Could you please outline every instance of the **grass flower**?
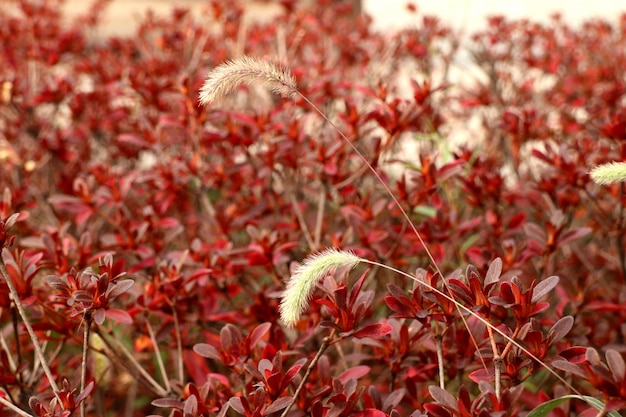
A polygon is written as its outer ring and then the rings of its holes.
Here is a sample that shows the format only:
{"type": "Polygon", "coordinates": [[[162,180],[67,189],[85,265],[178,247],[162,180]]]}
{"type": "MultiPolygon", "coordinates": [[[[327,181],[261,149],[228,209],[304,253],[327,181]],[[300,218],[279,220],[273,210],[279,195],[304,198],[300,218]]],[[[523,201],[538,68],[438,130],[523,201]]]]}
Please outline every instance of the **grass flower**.
{"type": "Polygon", "coordinates": [[[329,273],[341,267],[348,267],[353,268],[362,260],[352,253],[335,249],[327,249],[317,254],[306,258],[304,262],[296,268],[294,272],[290,278],[282,298],[279,309],[282,322],[289,327],[293,327],[301,317],[302,313],[305,309],[315,287],[318,281],[329,273]]]}
{"type": "Polygon", "coordinates": [[[592,179],[595,183],[604,185],[611,184],[624,181],[626,180],[626,162],[612,162],[610,163],[603,164],[594,168],[590,173],[592,179]]]}
{"type": "Polygon", "coordinates": [[[243,56],[221,64],[210,71],[199,93],[199,102],[203,105],[209,104],[231,93],[242,84],[250,85],[259,82],[275,93],[287,98],[292,99],[298,91],[295,78],[288,69],[275,63],[247,56],[243,56]]]}

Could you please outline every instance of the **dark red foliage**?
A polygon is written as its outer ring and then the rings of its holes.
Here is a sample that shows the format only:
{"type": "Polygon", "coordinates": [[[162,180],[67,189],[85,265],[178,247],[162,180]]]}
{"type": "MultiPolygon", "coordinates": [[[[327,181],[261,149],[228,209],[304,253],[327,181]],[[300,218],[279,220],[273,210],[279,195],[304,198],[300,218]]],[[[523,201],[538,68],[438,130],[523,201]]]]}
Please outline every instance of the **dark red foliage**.
{"type": "Polygon", "coordinates": [[[37,417],[66,417],[72,415],[81,402],[85,401],[86,399],[93,390],[95,385],[93,381],[88,384],[83,391],[76,395],[77,389],[72,389],[68,380],[64,379],[62,383],[62,387],[55,397],[50,401],[48,406],[44,405],[37,397],[31,397],[29,401],[29,405],[31,409],[37,417]]]}
{"type": "MultiPolygon", "coordinates": [[[[605,401],[608,411],[626,408],[625,334],[626,306],[626,187],[594,185],[587,173],[599,163],[626,160],[626,53],[626,14],[614,24],[595,19],[573,28],[557,15],[547,23],[491,17],[483,29],[465,40],[434,18],[422,15],[415,5],[406,9],[416,18],[414,27],[392,33],[375,32],[370,17],[353,12],[350,0],[273,0],[264,2],[278,13],[266,21],[249,20],[245,2],[207,0],[202,16],[177,8],[166,16],[146,13],[132,37],[96,36],[107,0],[95,1],[88,14],[69,23],[61,13],[61,0],[14,0],[0,4],[0,242],[3,259],[0,278],[0,415],[15,415],[9,404],[38,416],[76,416],[82,403],[90,417],[125,409],[132,415],[215,416],[290,416],[339,417],[462,416],[523,415],[541,403],[573,391],[605,401]],[[378,172],[388,189],[375,178],[340,134],[303,99],[285,100],[256,85],[242,87],[215,104],[198,106],[198,92],[209,70],[243,54],[282,62],[295,74],[300,92],[321,109],[378,172]],[[337,247],[405,272],[407,277],[376,265],[354,272],[339,270],[322,278],[295,329],[287,328],[279,317],[280,298],[296,262],[326,247],[337,247]],[[17,306],[23,307],[61,391],[54,393],[39,363],[17,306]],[[474,80],[452,78],[462,44],[480,75],[474,80]],[[89,353],[81,392],[81,369],[84,345],[89,353]],[[495,391],[495,367],[500,370],[501,390],[495,391]]],[[[569,404],[570,415],[588,413],[586,403],[569,404]]]]}

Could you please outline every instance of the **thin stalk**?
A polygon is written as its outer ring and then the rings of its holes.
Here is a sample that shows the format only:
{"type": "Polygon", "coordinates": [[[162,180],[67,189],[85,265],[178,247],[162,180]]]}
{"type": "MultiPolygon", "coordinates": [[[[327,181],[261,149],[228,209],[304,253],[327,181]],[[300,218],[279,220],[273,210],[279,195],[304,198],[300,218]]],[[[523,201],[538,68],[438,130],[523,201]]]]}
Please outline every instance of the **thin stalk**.
{"type": "MultiPolygon", "coordinates": [[[[409,215],[379,173],[367,160],[361,151],[354,145],[337,125],[316,105],[297,89],[295,93],[300,97],[331,126],[350,147],[360,159],[364,162],[380,184],[393,201],[400,211],[402,215],[407,221],[411,229],[424,249],[430,262],[438,275],[442,277],[444,285],[450,294],[452,294],[435,259],[415,225],[410,219],[409,215]]],[[[465,318],[461,313],[458,302],[451,295],[451,299],[457,310],[462,321],[468,330],[469,326],[465,318]]],[[[471,332],[468,332],[471,339],[477,349],[479,355],[484,366],[485,363],[478,349],[478,344],[471,332]]]]}
{"type": "Polygon", "coordinates": [[[242,372],[240,375],[240,382],[242,389],[244,398],[248,396],[248,394],[245,381],[245,373],[242,372]]]}
{"type": "Polygon", "coordinates": [[[166,397],[169,391],[162,387],[143,367],[136,359],[132,353],[130,353],[122,343],[114,337],[105,337],[98,327],[97,330],[96,328],[97,333],[109,348],[112,352],[121,351],[124,357],[133,365],[133,369],[140,374],[151,389],[158,395],[162,397],[166,397]],[[111,346],[115,344],[115,348],[111,346]]]}
{"type": "Polygon", "coordinates": [[[170,387],[167,375],[165,368],[158,346],[156,338],[154,332],[150,323],[146,319],[146,326],[151,340],[153,345],[158,367],[162,378],[165,385],[165,389],[170,392],[170,387]]]}
{"type": "Polygon", "coordinates": [[[495,390],[495,394],[499,403],[501,399],[501,376],[503,361],[503,356],[499,355],[494,358],[494,368],[495,374],[494,376],[495,380],[494,384],[495,390]]]}
{"type": "Polygon", "coordinates": [[[320,191],[320,197],[319,195],[317,214],[315,231],[314,236],[314,240],[315,246],[314,250],[316,250],[320,247],[321,241],[321,236],[324,217],[325,212],[326,194],[326,187],[322,181],[322,188],[320,191]]]}
{"type": "Polygon", "coordinates": [[[59,396],[59,388],[55,381],[51,371],[47,363],[37,337],[31,325],[16,288],[7,270],[2,254],[0,252],[0,272],[6,282],[13,300],[16,306],[29,335],[36,355],[41,364],[41,365],[55,396],[61,404],[62,402],[59,396]]]}
{"type": "MultiPolygon", "coordinates": [[[[626,255],[623,244],[624,217],[624,205],[620,204],[619,212],[618,225],[618,233],[616,237],[617,249],[622,275],[622,281],[626,283],[626,255]]],[[[622,200],[624,195],[626,186],[623,182],[620,186],[620,197],[622,200]]]]}
{"type": "MultiPolygon", "coordinates": [[[[17,363],[22,363],[22,358],[21,345],[19,342],[19,325],[18,327],[19,322],[18,315],[15,310],[16,309],[11,309],[12,327],[13,332],[13,336],[16,342],[15,346],[17,361],[17,363]]],[[[16,375],[19,381],[22,382],[22,374],[21,372],[16,375]]],[[[8,351],[7,349],[7,353],[9,353],[8,351]]]]}
{"type": "Polygon", "coordinates": [[[494,360],[494,387],[498,401],[500,400],[500,391],[501,383],[500,379],[501,375],[499,364],[498,362],[502,356],[500,355],[494,335],[493,329],[489,326],[487,326],[488,336],[490,342],[494,360]]]}
{"type": "Polygon", "coordinates": [[[280,417],[286,417],[296,400],[303,388],[311,373],[315,367],[317,363],[323,354],[330,345],[333,338],[337,330],[333,329],[330,335],[324,338],[321,345],[312,361],[310,363],[301,381],[293,395],[292,400],[288,406],[284,410],[280,417]]]}
{"type": "MultiPolygon", "coordinates": [[[[9,402],[13,404],[17,404],[17,402],[10,390],[8,386],[6,384],[2,384],[2,385],[0,388],[3,390],[10,401],[9,402]]],[[[18,395],[21,397],[22,397],[22,393],[21,391],[18,395]]]]}
{"type": "Polygon", "coordinates": [[[341,369],[345,371],[349,368],[346,360],[346,356],[343,350],[341,342],[345,338],[341,337],[343,338],[338,338],[332,341],[331,341],[330,345],[334,346],[337,352],[338,356],[338,366],[341,365],[341,369]]]}
{"type": "MultiPolygon", "coordinates": [[[[86,385],[89,344],[91,321],[91,317],[87,317],[85,321],[83,348],[81,366],[80,393],[84,391],[86,385]]],[[[86,401],[81,401],[80,412],[81,417],[85,417],[86,409],[86,401]]]]}
{"type": "MultiPolygon", "coordinates": [[[[326,113],[299,91],[295,77],[284,67],[246,56],[242,56],[220,65],[210,72],[199,92],[199,102],[204,106],[232,92],[241,84],[252,84],[256,82],[262,83],[273,92],[287,98],[293,99],[299,97],[326,121],[341,137],[365,164],[379,182],[401,212],[413,231],[438,275],[443,277],[440,269],[422,237],[406,211],[378,172],[373,166],[335,123],[328,117],[326,113]]],[[[459,309],[459,303],[455,300],[454,304],[464,325],[469,329],[469,325],[459,309]]],[[[478,344],[473,334],[469,332],[471,340],[478,349],[478,344]]],[[[445,279],[444,284],[451,295],[452,294],[445,279]]],[[[481,359],[484,367],[484,361],[481,355],[481,359]]]]}
{"type": "Polygon", "coordinates": [[[507,344],[502,352],[503,353],[498,353],[498,349],[493,335],[493,331],[491,327],[487,327],[492,345],[492,348],[494,356],[494,376],[495,380],[494,382],[494,386],[496,397],[500,402],[501,398],[501,392],[502,380],[501,382],[502,367],[504,360],[514,345],[517,346],[514,340],[517,336],[521,328],[522,327],[518,324],[515,329],[513,334],[510,337],[507,344]]]}
{"type": "Polygon", "coordinates": [[[351,148],[359,158],[365,162],[368,168],[383,187],[385,191],[392,199],[395,204],[401,212],[404,218],[408,221],[411,228],[420,243],[425,249],[427,256],[438,274],[443,276],[434,258],[413,222],[411,222],[407,212],[402,206],[389,187],[378,172],[367,160],[360,150],[355,146],[335,123],[316,105],[304,95],[297,90],[297,94],[323,118],[340,136],[351,148]]]}
{"type": "Polygon", "coordinates": [[[438,363],[439,377],[439,385],[441,389],[445,389],[445,372],[443,360],[443,350],[442,335],[437,334],[435,337],[436,350],[438,363]]]}
{"type": "Polygon", "coordinates": [[[124,417],[132,417],[135,413],[135,403],[137,396],[138,384],[136,379],[132,379],[131,383],[129,385],[128,391],[126,399],[125,406],[124,417]]]}
{"type": "Polygon", "coordinates": [[[0,403],[14,412],[24,417],[34,417],[33,415],[28,413],[21,409],[2,397],[0,397],[0,403]]]}
{"type": "MultiPolygon", "coordinates": [[[[40,365],[40,361],[36,360],[33,367],[33,371],[30,375],[26,386],[32,386],[38,378],[38,372],[40,365]]],[[[61,342],[56,347],[54,351],[48,353],[48,362],[53,362],[58,356],[63,348],[64,344],[65,343],[61,342]]],[[[47,351],[47,346],[49,345],[49,341],[45,340],[42,344],[42,351],[45,352],[47,351]]]]}
{"type": "Polygon", "coordinates": [[[518,334],[521,329],[521,326],[518,324],[515,329],[513,334],[507,344],[501,355],[504,358],[512,348],[513,344],[511,340],[513,340],[517,337],[518,334]]]}
{"type": "Polygon", "coordinates": [[[356,171],[347,178],[339,183],[333,185],[337,189],[338,189],[342,188],[350,184],[362,176],[364,172],[368,170],[368,162],[365,162],[365,163],[355,170],[356,171]]]}
{"type": "Polygon", "coordinates": [[[583,395],[570,384],[566,380],[550,367],[530,351],[515,341],[503,331],[499,329],[477,313],[457,301],[449,295],[425,282],[417,279],[417,278],[401,270],[382,263],[362,258],[360,258],[361,262],[383,268],[389,270],[406,277],[416,282],[420,285],[436,293],[454,304],[460,309],[473,316],[488,327],[490,329],[497,333],[510,343],[522,351],[530,358],[536,361],[540,364],[566,386],[572,390],[576,395],[583,395]]]}
{"type": "MultiPolygon", "coordinates": [[[[7,344],[3,334],[0,331],[0,347],[7,353],[6,357],[8,361],[11,372],[15,372],[17,368],[15,361],[14,361],[7,344]]],[[[1,314],[1,310],[0,308],[0,312],[1,314]]]]}
{"type": "MultiPolygon", "coordinates": [[[[184,365],[183,360],[182,341],[181,336],[180,325],[177,313],[174,305],[172,305],[172,308],[174,324],[175,333],[177,349],[177,359],[178,377],[181,384],[184,380],[184,365]]],[[[169,383],[168,385],[168,392],[169,390],[169,383]]]]}
{"type": "Polygon", "coordinates": [[[312,237],[301,210],[296,199],[291,191],[288,191],[288,196],[292,206],[294,214],[295,214],[305,239],[311,250],[316,251],[317,247],[312,237]]]}
{"type": "MultiPolygon", "coordinates": [[[[243,83],[250,84],[257,82],[261,82],[273,92],[291,99],[299,97],[324,119],[339,135],[365,164],[379,182],[401,212],[426,253],[435,271],[441,278],[447,294],[440,290],[402,271],[378,262],[361,259],[364,263],[381,267],[418,281],[422,285],[437,293],[453,303],[460,317],[466,328],[470,328],[462,311],[468,313],[499,334],[533,359],[539,362],[550,372],[574,391],[577,391],[554,371],[529,351],[521,346],[509,336],[482,317],[456,300],[427,245],[406,211],[378,172],[358,149],[329,117],[316,105],[298,90],[295,78],[287,69],[245,56],[221,65],[211,72],[200,90],[199,98],[200,104],[208,104],[228,94],[243,83]]],[[[484,367],[487,369],[473,334],[469,331],[469,335],[476,348],[484,367]]],[[[497,92],[498,85],[493,77],[492,85],[497,92]]],[[[284,411],[283,416],[288,413],[290,406],[284,411]]]]}

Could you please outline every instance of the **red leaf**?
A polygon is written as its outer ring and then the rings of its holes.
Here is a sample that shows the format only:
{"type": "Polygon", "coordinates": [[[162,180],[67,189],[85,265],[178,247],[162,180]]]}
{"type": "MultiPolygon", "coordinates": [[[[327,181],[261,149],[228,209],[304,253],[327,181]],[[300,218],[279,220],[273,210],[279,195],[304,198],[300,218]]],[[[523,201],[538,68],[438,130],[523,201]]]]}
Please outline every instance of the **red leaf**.
{"type": "Polygon", "coordinates": [[[341,207],[340,211],[345,218],[348,219],[353,216],[356,220],[365,221],[366,213],[364,209],[356,205],[349,204],[341,207]]]}
{"type": "Polygon", "coordinates": [[[391,333],[393,329],[391,325],[380,323],[372,324],[360,329],[352,334],[352,336],[359,339],[368,337],[376,339],[382,337],[391,333]]]}
{"type": "Polygon", "coordinates": [[[246,415],[246,409],[248,404],[245,398],[237,397],[231,397],[229,401],[230,406],[238,413],[242,415],[246,415]],[[244,400],[245,402],[245,407],[244,404],[244,400]]]}
{"type": "Polygon", "coordinates": [[[379,410],[373,409],[365,409],[367,410],[363,410],[356,413],[351,414],[351,416],[358,417],[385,417],[389,416],[385,413],[379,410]]]}
{"type": "Polygon", "coordinates": [[[552,366],[557,369],[574,374],[582,378],[587,378],[587,375],[580,366],[564,360],[552,360],[552,366]]]}
{"type": "Polygon", "coordinates": [[[477,384],[482,381],[490,382],[494,380],[493,376],[489,371],[484,368],[481,368],[474,371],[469,374],[469,378],[477,384]]]}
{"type": "Polygon", "coordinates": [[[622,305],[623,304],[618,304],[608,301],[603,301],[597,300],[599,301],[592,301],[584,307],[585,310],[594,311],[611,312],[626,311],[626,304],[622,305]]]}
{"type": "Polygon", "coordinates": [[[452,415],[451,413],[447,411],[444,407],[438,404],[434,404],[430,403],[432,404],[425,404],[423,408],[427,411],[429,416],[438,417],[451,417],[452,415]]]}
{"type": "Polygon", "coordinates": [[[370,372],[371,368],[368,366],[362,365],[360,366],[356,366],[348,369],[341,374],[338,378],[341,383],[344,384],[351,378],[358,379],[366,375],[370,372]]]}
{"type": "Polygon", "coordinates": [[[125,311],[117,309],[108,309],[105,314],[107,318],[111,319],[119,323],[128,324],[132,324],[133,320],[131,316],[125,311]]]}
{"type": "Polygon", "coordinates": [[[392,316],[399,318],[409,318],[413,317],[413,312],[411,308],[409,303],[408,298],[400,299],[393,296],[385,296],[385,302],[392,311],[397,312],[392,316]]]}
{"type": "Polygon", "coordinates": [[[583,227],[577,229],[571,230],[565,233],[561,238],[558,245],[563,245],[568,243],[574,240],[586,236],[593,230],[589,227],[583,227]]]}
{"type": "Polygon", "coordinates": [[[508,229],[511,230],[521,227],[525,224],[526,220],[526,215],[524,212],[520,212],[513,216],[510,220],[508,224],[508,229]]]}
{"type": "Polygon", "coordinates": [[[431,395],[436,402],[444,406],[454,410],[458,411],[458,404],[456,398],[451,394],[447,391],[437,386],[432,385],[428,388],[431,395]]]}
{"type": "Polygon", "coordinates": [[[565,316],[559,320],[553,325],[549,331],[546,341],[549,346],[561,340],[571,329],[574,323],[574,318],[571,316],[565,316]]]}
{"type": "Polygon", "coordinates": [[[406,394],[406,390],[403,388],[399,388],[389,394],[385,400],[383,404],[383,409],[387,410],[392,408],[398,405],[402,400],[406,394]]]}
{"type": "Polygon", "coordinates": [[[622,357],[620,353],[613,349],[608,349],[605,355],[607,363],[615,381],[622,382],[624,381],[626,373],[626,366],[622,357]]]}
{"type": "Polygon", "coordinates": [[[353,307],[358,297],[360,291],[363,285],[368,272],[369,272],[369,268],[368,270],[364,271],[360,278],[356,281],[350,292],[350,294],[348,300],[348,304],[350,308],[353,307]]]}
{"type": "Polygon", "coordinates": [[[193,351],[199,355],[207,358],[216,360],[221,362],[222,360],[221,356],[216,348],[208,344],[204,343],[199,343],[193,346],[193,351]]]}
{"type": "Polygon", "coordinates": [[[502,262],[501,258],[497,258],[492,261],[486,274],[484,281],[484,285],[485,287],[490,284],[495,283],[499,281],[502,270],[502,262]]]}
{"type": "Polygon", "coordinates": [[[154,227],[169,229],[177,227],[180,225],[180,221],[178,219],[170,217],[168,217],[159,220],[154,223],[154,227]]]}
{"type": "Polygon", "coordinates": [[[455,160],[446,164],[439,169],[437,173],[437,182],[443,182],[450,178],[463,172],[464,168],[465,161],[460,159],[455,160]]]}
{"type": "Polygon", "coordinates": [[[606,403],[605,410],[608,411],[618,411],[622,410],[623,411],[626,407],[626,400],[621,399],[617,398],[610,398],[606,403]]]}
{"type": "Polygon", "coordinates": [[[118,143],[122,143],[131,144],[141,148],[150,148],[151,144],[143,138],[138,135],[129,133],[120,134],[116,139],[118,143]]]}
{"type": "Polygon", "coordinates": [[[106,294],[107,298],[113,299],[126,292],[134,285],[134,280],[129,279],[119,281],[108,290],[106,294]]]}
{"type": "Polygon", "coordinates": [[[535,303],[537,302],[553,289],[555,288],[559,281],[559,276],[551,276],[541,281],[541,282],[536,285],[533,291],[533,294],[531,302],[535,303]]]}
{"type": "Polygon", "coordinates": [[[292,400],[293,400],[291,396],[285,396],[277,399],[264,410],[263,415],[270,415],[276,413],[281,410],[282,410],[291,404],[292,400]]]}
{"type": "Polygon", "coordinates": [[[580,363],[585,362],[586,358],[587,350],[589,350],[585,347],[579,346],[574,346],[559,352],[559,356],[563,357],[568,361],[572,363],[580,363]]]}
{"type": "Polygon", "coordinates": [[[259,325],[250,333],[249,338],[249,344],[250,348],[253,348],[269,330],[271,326],[271,323],[267,322],[259,325]]]}
{"type": "Polygon", "coordinates": [[[303,361],[298,361],[301,363],[298,363],[290,368],[285,374],[282,381],[281,388],[283,389],[287,388],[287,387],[295,377],[306,361],[306,359],[303,361]]]}
{"type": "Polygon", "coordinates": [[[184,404],[180,401],[172,398],[160,398],[152,401],[151,403],[153,406],[165,408],[169,408],[182,409],[183,405],[184,404]]]}

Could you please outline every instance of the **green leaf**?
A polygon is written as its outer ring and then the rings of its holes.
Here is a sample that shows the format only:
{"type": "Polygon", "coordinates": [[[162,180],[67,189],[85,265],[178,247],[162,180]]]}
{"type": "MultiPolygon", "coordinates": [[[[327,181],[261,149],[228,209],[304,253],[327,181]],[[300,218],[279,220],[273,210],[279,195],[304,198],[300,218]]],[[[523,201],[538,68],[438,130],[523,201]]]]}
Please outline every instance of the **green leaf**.
{"type": "Polygon", "coordinates": [[[470,247],[473,246],[476,241],[480,238],[480,234],[476,233],[468,237],[462,244],[459,250],[461,254],[465,254],[470,247]]]}
{"type": "Polygon", "coordinates": [[[434,218],[435,218],[437,213],[437,209],[431,206],[424,205],[421,205],[414,207],[413,212],[414,213],[422,215],[427,217],[434,218]]]}
{"type": "MultiPolygon", "coordinates": [[[[567,395],[546,402],[538,406],[529,413],[526,417],[545,417],[553,410],[561,404],[566,401],[570,399],[577,399],[585,401],[590,405],[600,411],[604,408],[604,403],[596,398],[588,396],[571,395],[567,395]]],[[[620,414],[615,411],[608,412],[608,416],[613,417],[620,417],[620,414]]]]}

